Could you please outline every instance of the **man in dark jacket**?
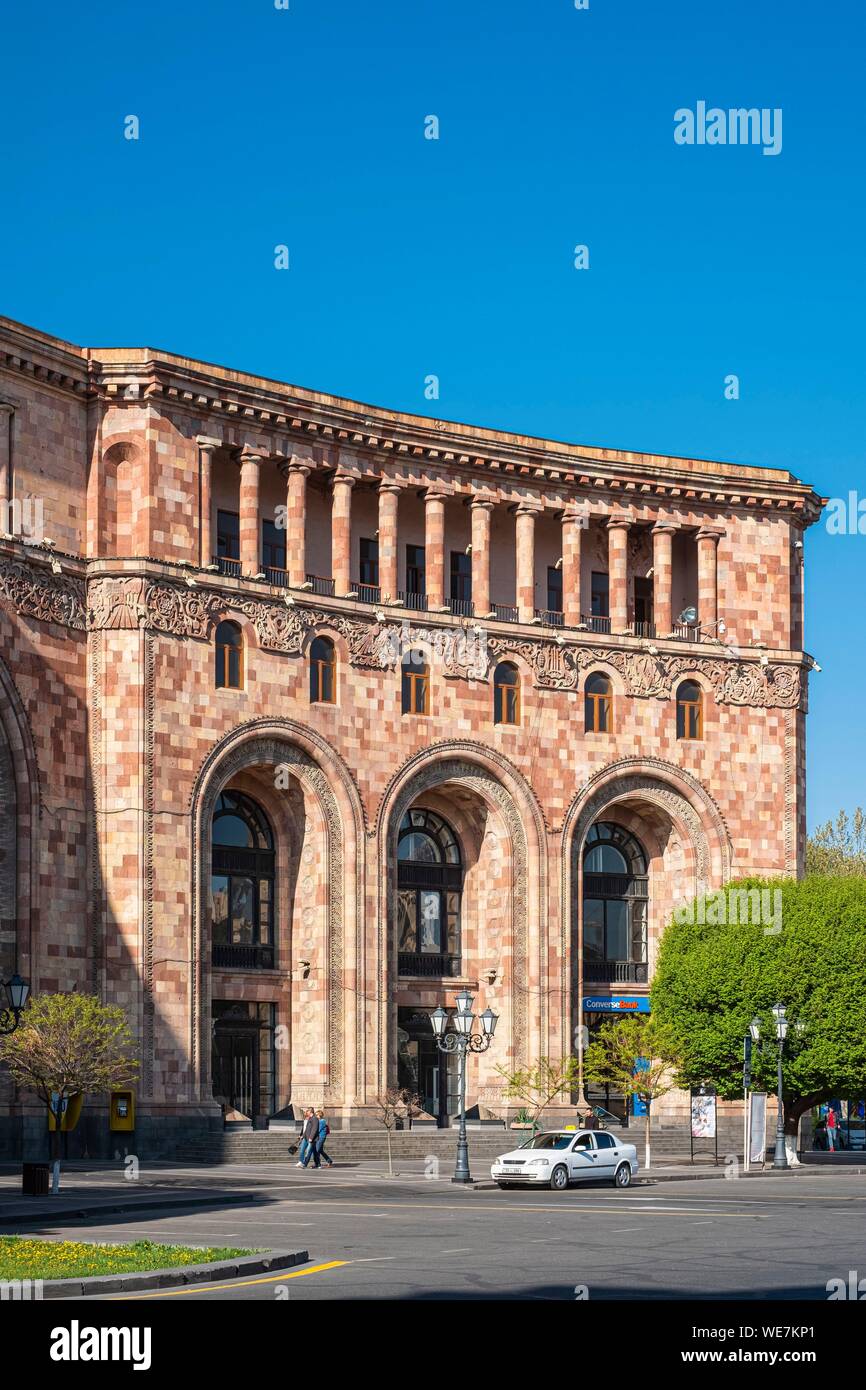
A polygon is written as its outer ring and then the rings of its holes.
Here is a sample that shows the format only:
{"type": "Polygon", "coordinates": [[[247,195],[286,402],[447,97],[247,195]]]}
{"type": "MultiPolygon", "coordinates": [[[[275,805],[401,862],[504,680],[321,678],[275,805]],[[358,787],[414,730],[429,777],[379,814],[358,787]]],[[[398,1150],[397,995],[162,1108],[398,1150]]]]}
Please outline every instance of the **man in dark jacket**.
{"type": "Polygon", "coordinates": [[[314,1162],[314,1166],[318,1169],[321,1165],[318,1149],[319,1122],[314,1110],[309,1110],[302,1132],[303,1137],[307,1142],[307,1150],[302,1165],[306,1169],[312,1156],[314,1162]]]}

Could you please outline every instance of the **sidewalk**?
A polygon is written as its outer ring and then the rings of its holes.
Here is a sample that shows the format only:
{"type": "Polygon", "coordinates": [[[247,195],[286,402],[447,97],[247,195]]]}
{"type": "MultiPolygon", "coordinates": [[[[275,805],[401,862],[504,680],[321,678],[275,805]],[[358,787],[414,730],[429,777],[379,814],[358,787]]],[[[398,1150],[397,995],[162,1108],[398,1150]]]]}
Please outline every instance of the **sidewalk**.
{"type": "MultiPolygon", "coordinates": [[[[11,1229],[32,1223],[57,1223],[74,1218],[153,1210],[219,1207],[282,1200],[287,1188],[326,1187],[330,1181],[380,1187],[383,1183],[416,1186],[429,1183],[428,1166],[424,1160],[402,1159],[394,1163],[394,1179],[388,1177],[387,1162],[375,1160],[336,1164],[332,1170],[299,1170],[294,1164],[276,1165],[272,1163],[207,1166],[163,1164],[148,1165],[135,1180],[127,1180],[116,1163],[70,1162],[63,1166],[59,1196],[22,1197],[20,1167],[6,1163],[0,1167],[0,1228],[11,1229]]],[[[640,1171],[633,1184],[641,1185],[716,1178],[723,1181],[728,1171],[723,1161],[714,1166],[711,1158],[691,1162],[686,1159],[640,1171]]],[[[829,1174],[857,1177],[866,1175],[866,1161],[857,1166],[808,1163],[789,1171],[786,1179],[796,1182],[798,1174],[813,1177],[829,1174]]],[[[489,1175],[490,1159],[471,1160],[475,1190],[497,1190],[489,1175]]],[[[738,1176],[757,1179],[780,1175],[767,1166],[738,1176]]],[[[437,1181],[449,1184],[454,1165],[443,1161],[437,1181]]]]}

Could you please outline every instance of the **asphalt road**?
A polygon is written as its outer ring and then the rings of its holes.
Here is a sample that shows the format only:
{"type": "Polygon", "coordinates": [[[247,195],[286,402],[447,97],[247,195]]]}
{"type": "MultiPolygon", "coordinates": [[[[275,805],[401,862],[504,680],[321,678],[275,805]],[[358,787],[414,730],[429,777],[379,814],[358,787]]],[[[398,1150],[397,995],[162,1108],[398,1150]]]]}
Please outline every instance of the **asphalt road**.
{"type": "Polygon", "coordinates": [[[504,1299],[536,1300],[725,1298],[827,1300],[827,1280],[866,1273],[866,1177],[795,1174],[728,1181],[713,1178],[635,1186],[626,1191],[586,1184],[559,1195],[547,1190],[462,1189],[445,1180],[425,1181],[416,1174],[395,1180],[346,1168],[299,1174],[265,1165],[245,1170],[258,1199],[226,1209],[155,1211],[40,1228],[39,1233],[98,1240],[148,1239],[184,1243],[309,1249],[311,1264],[286,1273],[169,1291],[126,1295],[127,1300],[184,1302],[189,1300],[504,1299]]]}

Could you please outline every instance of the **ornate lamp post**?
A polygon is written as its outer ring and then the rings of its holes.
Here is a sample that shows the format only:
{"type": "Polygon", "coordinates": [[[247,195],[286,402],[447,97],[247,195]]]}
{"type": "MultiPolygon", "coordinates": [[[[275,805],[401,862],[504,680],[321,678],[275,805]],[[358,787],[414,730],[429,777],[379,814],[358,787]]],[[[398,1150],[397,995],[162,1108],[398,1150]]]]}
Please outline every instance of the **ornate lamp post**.
{"type": "MultiPolygon", "coordinates": [[[[784,1048],[790,1025],[785,1004],[777,1003],[771,1009],[775,1022],[775,1030],[777,1045],[777,1116],[776,1139],[773,1164],[774,1169],[789,1169],[785,1145],[783,1094],[783,1058],[784,1048]]],[[[761,1041],[760,1020],[756,1016],[748,1026],[753,1040],[756,1044],[761,1041]]],[[[798,1035],[804,1031],[804,1025],[798,1022],[794,1025],[798,1035]]]]}
{"type": "Polygon", "coordinates": [[[456,998],[457,1009],[453,1017],[453,1031],[446,1032],[449,1016],[448,1012],[440,1006],[430,1016],[437,1046],[441,1052],[458,1054],[459,1073],[460,1117],[455,1172],[451,1182],[460,1183],[472,1182],[469,1168],[465,1110],[466,1088],[466,1059],[468,1051],[483,1053],[490,1046],[499,1017],[489,1007],[480,1014],[481,1034],[472,1033],[475,1016],[472,1012],[473,996],[464,988],[456,998]]]}
{"type": "Polygon", "coordinates": [[[8,1035],[15,1031],[19,1024],[21,1014],[25,1007],[30,990],[29,984],[16,972],[7,982],[0,981],[0,986],[6,992],[9,1001],[8,1005],[0,1009],[0,1035],[8,1035]]]}

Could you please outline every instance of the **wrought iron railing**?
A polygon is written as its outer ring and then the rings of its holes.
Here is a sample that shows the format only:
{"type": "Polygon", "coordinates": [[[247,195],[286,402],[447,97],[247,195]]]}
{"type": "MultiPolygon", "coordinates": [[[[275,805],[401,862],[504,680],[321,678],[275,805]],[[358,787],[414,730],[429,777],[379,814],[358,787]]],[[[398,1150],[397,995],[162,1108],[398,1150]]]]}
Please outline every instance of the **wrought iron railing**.
{"type": "Polygon", "coordinates": [[[305,578],[313,593],[320,596],[333,597],[335,592],[335,582],[333,578],[327,578],[311,574],[307,574],[305,578]]]}
{"type": "Polygon", "coordinates": [[[474,602],[470,599],[450,598],[450,608],[453,615],[458,616],[470,617],[474,616],[474,602]]]}
{"type": "Polygon", "coordinates": [[[426,594],[409,591],[400,591],[397,596],[400,604],[410,610],[417,611],[427,611],[428,602],[426,594]]]}
{"type": "Polygon", "coordinates": [[[381,591],[380,586],[362,583],[353,580],[352,585],[353,590],[357,595],[359,600],[364,603],[377,604],[380,602],[381,591]]]}
{"type": "Polygon", "coordinates": [[[585,614],[581,616],[581,622],[591,632],[603,634],[611,634],[611,620],[610,616],[590,615],[585,614]]]}
{"type": "Polygon", "coordinates": [[[214,556],[212,562],[217,568],[220,574],[232,577],[241,577],[241,560],[222,556],[214,556]]]}
{"type": "Polygon", "coordinates": [[[270,584],[282,587],[288,587],[288,573],[284,568],[273,566],[265,566],[265,572],[267,580],[270,584]]]}
{"type": "Polygon", "coordinates": [[[630,625],[631,632],[638,637],[652,639],[656,637],[656,631],[654,622],[643,620],[634,620],[630,625]]]}
{"type": "Polygon", "coordinates": [[[274,968],[275,960],[275,953],[273,945],[247,944],[214,944],[212,946],[212,963],[215,968],[245,970],[269,970],[274,968]]]}
{"type": "Polygon", "coordinates": [[[461,959],[459,955],[424,953],[409,953],[399,952],[398,957],[398,968],[400,976],[440,977],[454,978],[460,976],[461,959]]]}
{"type": "Polygon", "coordinates": [[[491,607],[496,619],[500,621],[511,622],[517,623],[519,614],[517,606],[492,603],[491,607]]]}
{"type": "Polygon", "coordinates": [[[639,984],[648,982],[648,965],[644,962],[616,961],[585,961],[583,965],[583,979],[585,983],[639,984]]]}
{"type": "Polygon", "coordinates": [[[544,626],[561,627],[564,625],[564,614],[562,610],[540,609],[535,609],[535,616],[544,626]]]}

